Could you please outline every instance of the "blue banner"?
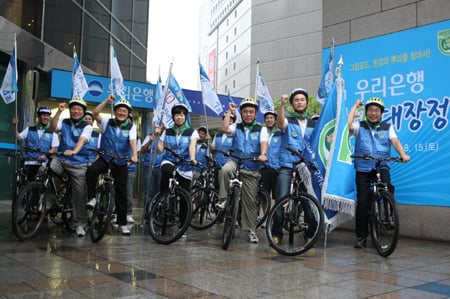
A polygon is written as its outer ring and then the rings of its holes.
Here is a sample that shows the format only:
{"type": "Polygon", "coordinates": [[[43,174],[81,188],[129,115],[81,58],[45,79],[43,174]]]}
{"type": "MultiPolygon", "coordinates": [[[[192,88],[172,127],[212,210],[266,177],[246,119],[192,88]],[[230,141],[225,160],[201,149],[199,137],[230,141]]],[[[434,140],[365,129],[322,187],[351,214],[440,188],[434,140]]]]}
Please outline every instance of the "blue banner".
{"type": "MultiPolygon", "coordinates": [[[[399,203],[417,205],[450,206],[449,188],[450,176],[447,158],[450,148],[450,131],[448,127],[448,117],[450,98],[448,86],[448,71],[450,64],[450,20],[438,23],[335,47],[335,57],[344,57],[343,70],[345,74],[346,106],[348,112],[357,99],[365,101],[374,96],[382,98],[387,107],[382,118],[393,126],[411,161],[407,164],[393,163],[391,173],[392,181],[396,188],[395,195],[399,203]],[[420,43],[410,42],[420,40],[420,43]]],[[[323,51],[323,58],[328,59],[330,50],[323,51]]],[[[393,149],[392,156],[398,156],[393,149]]]]}

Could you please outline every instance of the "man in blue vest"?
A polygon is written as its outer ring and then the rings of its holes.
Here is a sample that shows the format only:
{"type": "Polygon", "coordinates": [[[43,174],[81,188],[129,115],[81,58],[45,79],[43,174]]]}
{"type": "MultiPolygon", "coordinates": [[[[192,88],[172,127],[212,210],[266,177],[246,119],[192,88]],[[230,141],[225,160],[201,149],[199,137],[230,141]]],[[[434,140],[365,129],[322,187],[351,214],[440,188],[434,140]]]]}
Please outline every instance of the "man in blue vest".
{"type": "MultiPolygon", "coordinates": [[[[130,157],[132,163],[137,163],[138,159],[136,142],[137,138],[136,126],[132,122],[129,117],[132,107],[130,103],[125,99],[121,99],[114,103],[113,107],[115,116],[114,118],[104,115],[103,117],[100,113],[108,103],[114,102],[115,96],[111,94],[104,101],[97,105],[93,112],[94,117],[98,124],[102,133],[100,148],[115,155],[125,157],[130,157]]],[[[124,235],[130,235],[131,232],[127,224],[127,191],[128,169],[128,161],[118,159],[113,162],[112,170],[112,174],[114,178],[115,192],[115,203],[117,218],[117,223],[119,226],[119,231],[124,235]]],[[[107,170],[108,164],[111,160],[110,156],[101,154],[99,158],[89,168],[87,172],[88,192],[88,196],[89,202],[85,205],[89,209],[94,208],[96,203],[96,188],[98,176],[107,170]]]]}
{"type": "MultiPolygon", "coordinates": [[[[348,123],[350,135],[355,137],[355,155],[363,155],[368,154],[377,157],[384,157],[386,158],[391,156],[391,144],[406,164],[411,158],[406,154],[392,126],[387,123],[382,121],[382,116],[385,106],[383,101],[380,98],[374,97],[368,100],[365,105],[365,110],[366,120],[362,121],[355,121],[355,114],[358,108],[364,105],[362,100],[357,100],[355,104],[352,108],[348,116],[348,123]]],[[[354,245],[355,248],[361,248],[366,246],[366,239],[368,235],[368,217],[370,205],[370,183],[374,175],[376,161],[370,160],[356,159],[354,165],[356,172],[357,201],[356,216],[356,232],[357,240],[354,245]]],[[[390,163],[383,161],[381,172],[381,177],[382,181],[388,184],[389,190],[393,193],[395,188],[391,185],[390,176],[390,163]]]]}
{"type": "MultiPolygon", "coordinates": [[[[293,90],[289,96],[285,94],[281,96],[280,105],[277,117],[277,126],[282,132],[281,138],[280,159],[280,170],[277,179],[277,185],[278,191],[276,197],[277,201],[282,199],[289,194],[290,185],[292,177],[292,163],[300,158],[291,154],[286,148],[287,146],[298,150],[304,151],[306,144],[312,133],[315,123],[309,119],[306,111],[308,106],[309,97],[307,91],[301,88],[298,88],[293,90]],[[288,99],[294,111],[289,117],[286,117],[286,106],[288,99]]],[[[275,243],[281,243],[283,235],[282,232],[283,215],[280,213],[275,216],[274,224],[272,228],[275,243]]]]}
{"type": "MultiPolygon", "coordinates": [[[[256,120],[258,109],[258,103],[252,98],[244,98],[240,104],[240,113],[242,117],[242,122],[237,124],[230,125],[230,116],[234,114],[237,107],[236,103],[230,103],[229,108],[222,122],[222,131],[227,134],[234,135],[232,150],[235,155],[247,157],[256,157],[261,161],[267,161],[267,142],[268,138],[267,129],[259,124],[256,120]]],[[[255,200],[258,192],[258,184],[260,176],[259,171],[261,167],[261,163],[250,161],[244,161],[241,172],[242,188],[241,200],[242,205],[241,218],[242,230],[248,231],[248,238],[250,243],[258,243],[259,239],[255,232],[257,215],[257,208],[255,204],[255,200]]],[[[224,209],[228,192],[229,182],[234,173],[237,166],[235,158],[230,158],[222,168],[219,174],[219,184],[220,188],[219,193],[220,199],[216,206],[219,209],[224,209]]]]}
{"type": "MultiPolygon", "coordinates": [[[[24,153],[24,169],[28,181],[34,181],[40,167],[47,159],[44,153],[53,153],[59,145],[59,140],[57,134],[53,132],[49,129],[51,112],[50,108],[46,106],[42,106],[37,110],[38,124],[34,126],[27,127],[22,131],[20,133],[16,131],[16,137],[18,141],[24,141],[24,146],[29,148],[38,149],[42,152],[41,153],[37,153],[26,151],[24,153]]],[[[15,117],[12,123],[17,124],[19,118],[15,117]]]]}
{"type": "Polygon", "coordinates": [[[76,234],[81,237],[85,235],[85,231],[84,227],[87,223],[87,215],[85,207],[86,201],[86,173],[89,155],[86,144],[90,139],[92,131],[92,126],[87,123],[84,117],[87,107],[86,102],[80,98],[73,98],[69,103],[69,109],[70,117],[66,119],[60,120],[60,115],[65,109],[67,103],[59,103],[58,110],[51,122],[50,127],[52,131],[60,132],[60,143],[58,151],[63,152],[64,157],[54,158],[51,163],[51,169],[60,176],[65,171],[70,175],[72,188],[73,216],[73,220],[76,227],[76,234]]]}

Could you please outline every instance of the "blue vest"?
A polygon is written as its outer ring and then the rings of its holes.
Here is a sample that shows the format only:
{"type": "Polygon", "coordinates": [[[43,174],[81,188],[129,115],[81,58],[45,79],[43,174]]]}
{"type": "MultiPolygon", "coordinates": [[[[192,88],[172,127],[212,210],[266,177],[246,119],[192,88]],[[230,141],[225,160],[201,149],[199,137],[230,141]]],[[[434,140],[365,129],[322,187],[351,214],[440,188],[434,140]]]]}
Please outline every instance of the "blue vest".
{"type": "Polygon", "coordinates": [[[268,144],[267,158],[268,160],[267,165],[272,168],[275,169],[279,169],[280,167],[280,155],[281,147],[282,131],[278,130],[272,135],[272,136],[270,140],[270,144],[268,144]]]}
{"type": "MultiPolygon", "coordinates": [[[[375,157],[380,157],[385,158],[390,157],[391,151],[391,146],[389,132],[390,125],[386,123],[382,123],[375,129],[373,137],[369,124],[365,121],[360,122],[360,128],[355,141],[355,155],[362,155],[369,154],[375,157]]],[[[354,164],[356,171],[365,172],[369,172],[375,169],[376,160],[371,160],[355,159],[354,164]]],[[[390,162],[381,162],[381,168],[390,168],[390,162]]]]}
{"type": "Polygon", "coordinates": [[[157,144],[156,140],[154,141],[153,141],[148,150],[144,156],[144,165],[146,166],[150,166],[151,164],[152,155],[156,155],[154,158],[153,167],[156,168],[160,167],[162,160],[163,160],[165,151],[162,151],[164,152],[158,154],[156,151],[156,144],[157,144]]]}
{"type": "MultiPolygon", "coordinates": [[[[91,136],[91,137],[86,145],[87,149],[98,149],[98,141],[101,135],[100,133],[94,130],[93,129],[91,136]]],[[[95,158],[96,158],[97,154],[96,152],[88,150],[88,161],[89,163],[93,163],[95,158]]]]}
{"type": "Polygon", "coordinates": [[[207,165],[207,161],[206,157],[208,154],[209,153],[208,148],[208,144],[204,143],[200,144],[197,144],[197,150],[195,159],[203,165],[205,166],[207,165]]]}
{"type": "MultiPolygon", "coordinates": [[[[171,129],[166,130],[166,133],[164,142],[165,146],[168,146],[187,160],[190,160],[189,150],[189,146],[194,129],[190,128],[184,130],[177,144],[176,137],[176,132],[173,128],[169,128],[171,129]]],[[[182,163],[177,166],[181,171],[189,171],[193,170],[193,166],[187,163],[182,163]]],[[[176,162],[176,159],[171,152],[166,152],[165,156],[165,160],[172,162],[176,162]]]]}
{"type": "MultiPolygon", "coordinates": [[[[234,138],[231,136],[227,136],[225,133],[221,132],[216,135],[215,140],[216,138],[215,144],[215,148],[219,150],[228,151],[232,148],[234,138]],[[224,138],[226,138],[224,142],[223,141],[224,138]]],[[[221,167],[227,162],[228,158],[222,153],[219,152],[215,153],[215,159],[218,166],[221,167]]]]}
{"type": "Polygon", "coordinates": [[[24,152],[25,159],[29,161],[32,160],[36,161],[43,153],[47,153],[51,148],[53,133],[48,128],[43,131],[41,138],[39,138],[37,125],[32,127],[29,127],[27,136],[25,140],[25,147],[36,148],[42,151],[42,153],[24,152]]]}
{"type": "MultiPolygon", "coordinates": [[[[129,138],[130,129],[132,128],[133,123],[129,121],[123,124],[119,124],[115,119],[109,119],[108,123],[105,130],[102,135],[101,142],[101,148],[107,151],[116,155],[121,156],[131,157],[132,153],[129,138]]],[[[127,160],[115,160],[114,164],[122,166],[127,164],[127,160]]],[[[104,160],[109,163],[112,158],[107,155],[101,155],[104,160]]]]}
{"type": "Polygon", "coordinates": [[[292,163],[299,160],[299,158],[291,153],[286,149],[286,146],[299,150],[304,151],[306,146],[306,142],[310,139],[315,123],[314,121],[307,119],[306,130],[304,137],[302,135],[300,124],[296,118],[287,118],[288,124],[283,134],[282,132],[280,155],[280,166],[285,167],[292,168],[292,163]]]}
{"type": "MultiPolygon", "coordinates": [[[[128,167],[128,172],[133,172],[137,169],[138,163],[130,163],[130,165],[128,167]]],[[[137,145],[140,141],[140,137],[137,137],[136,140],[136,147],[137,145]]],[[[138,154],[139,156],[139,151],[138,154]]]]}
{"type": "MultiPolygon", "coordinates": [[[[233,140],[233,148],[234,154],[239,156],[246,157],[258,157],[261,153],[260,142],[260,138],[262,126],[259,124],[253,125],[248,133],[248,139],[246,138],[243,124],[239,122],[236,126],[235,136],[233,140]]],[[[260,169],[262,165],[261,163],[250,161],[244,161],[242,167],[247,170],[251,171],[255,171],[260,169]]],[[[231,159],[236,160],[236,159],[231,157],[231,159]]]]}
{"type": "MultiPolygon", "coordinates": [[[[75,123],[70,119],[65,119],[62,121],[62,125],[60,133],[60,144],[58,150],[59,152],[63,152],[66,150],[73,150],[77,143],[85,127],[89,125],[84,119],[79,121],[75,123]]],[[[87,150],[87,146],[85,143],[79,153],[71,157],[66,157],[62,156],[58,159],[67,161],[74,165],[87,164],[89,155],[87,150]]]]}

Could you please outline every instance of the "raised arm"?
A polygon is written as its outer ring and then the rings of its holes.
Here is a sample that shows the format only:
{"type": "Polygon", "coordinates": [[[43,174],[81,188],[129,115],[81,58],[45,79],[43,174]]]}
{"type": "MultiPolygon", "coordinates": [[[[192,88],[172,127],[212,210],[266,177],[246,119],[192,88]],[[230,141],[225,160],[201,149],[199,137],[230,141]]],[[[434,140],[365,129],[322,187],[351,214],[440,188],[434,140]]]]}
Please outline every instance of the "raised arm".
{"type": "Polygon", "coordinates": [[[285,107],[288,100],[288,96],[287,94],[283,94],[280,99],[280,105],[277,117],[277,126],[280,130],[284,130],[285,128],[285,107]]]}
{"type": "Polygon", "coordinates": [[[115,96],[113,94],[109,94],[107,98],[96,106],[92,112],[94,118],[100,126],[102,119],[100,114],[106,105],[107,104],[112,102],[115,100],[115,96]]]}
{"type": "Polygon", "coordinates": [[[348,126],[350,134],[351,136],[354,132],[354,128],[353,124],[355,119],[359,117],[356,113],[356,110],[363,105],[363,104],[362,100],[357,100],[351,109],[349,113],[347,118],[348,122],[348,126]]]}

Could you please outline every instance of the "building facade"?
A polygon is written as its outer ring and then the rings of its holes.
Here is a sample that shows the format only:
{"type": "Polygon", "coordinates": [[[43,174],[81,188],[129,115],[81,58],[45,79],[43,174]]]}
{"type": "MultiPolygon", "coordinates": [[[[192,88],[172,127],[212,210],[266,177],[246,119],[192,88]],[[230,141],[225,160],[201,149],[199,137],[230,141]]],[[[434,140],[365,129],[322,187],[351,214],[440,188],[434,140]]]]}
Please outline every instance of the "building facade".
{"type": "MultiPolygon", "coordinates": [[[[73,64],[73,50],[75,46],[84,73],[109,77],[110,61],[110,44],[114,45],[124,79],[142,82],[146,81],[147,43],[149,0],[7,0],[0,0],[0,75],[2,79],[13,47],[14,34],[17,41],[17,58],[19,97],[15,104],[7,105],[1,102],[2,116],[0,123],[0,149],[11,149],[15,148],[14,129],[11,121],[17,111],[21,120],[19,129],[34,122],[35,107],[43,104],[56,107],[55,99],[49,98],[49,72],[53,69],[71,71],[73,64]]],[[[1,192],[10,192],[6,187],[9,182],[10,173],[1,173],[1,192]]],[[[0,158],[0,167],[9,166],[10,161],[0,158]]],[[[0,198],[5,198],[3,193],[0,198]]]]}

